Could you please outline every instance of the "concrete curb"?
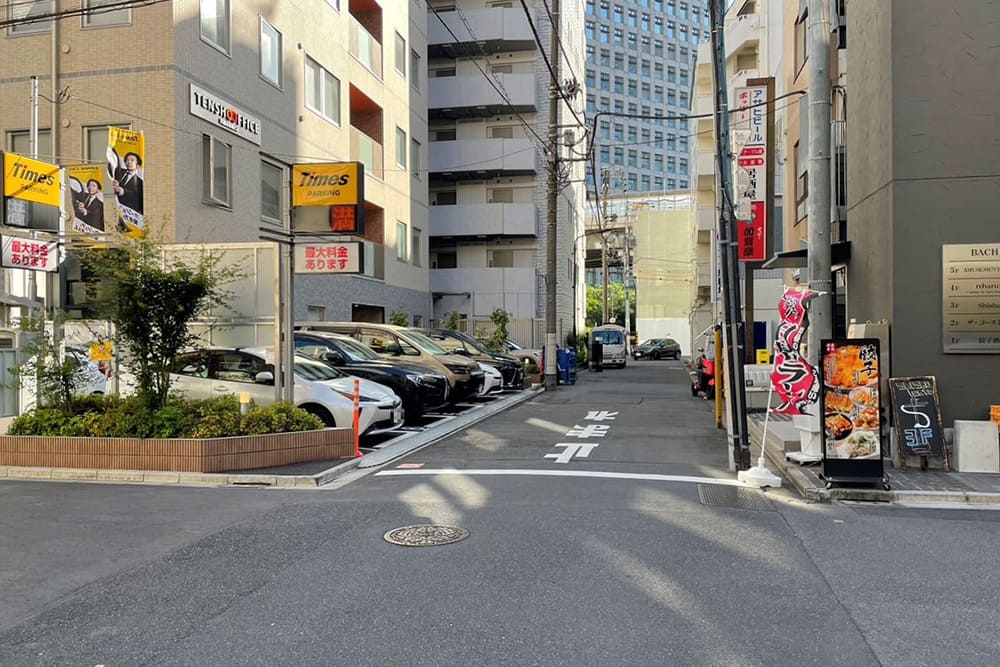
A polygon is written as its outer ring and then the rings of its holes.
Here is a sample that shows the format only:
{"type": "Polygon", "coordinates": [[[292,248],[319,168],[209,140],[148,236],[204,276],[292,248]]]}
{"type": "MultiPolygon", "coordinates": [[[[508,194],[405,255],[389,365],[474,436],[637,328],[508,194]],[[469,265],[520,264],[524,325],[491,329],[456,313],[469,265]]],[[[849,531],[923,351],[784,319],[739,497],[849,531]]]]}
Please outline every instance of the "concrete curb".
{"type": "Polygon", "coordinates": [[[220,487],[224,486],[263,487],[287,489],[319,488],[352,469],[377,467],[427,446],[498,413],[543,393],[543,387],[539,385],[492,402],[446,422],[437,428],[407,437],[397,443],[362,456],[351,459],[313,475],[291,475],[248,473],[208,473],[186,472],[9,466],[0,466],[0,479],[40,480],[103,483],[117,483],[220,487]]]}

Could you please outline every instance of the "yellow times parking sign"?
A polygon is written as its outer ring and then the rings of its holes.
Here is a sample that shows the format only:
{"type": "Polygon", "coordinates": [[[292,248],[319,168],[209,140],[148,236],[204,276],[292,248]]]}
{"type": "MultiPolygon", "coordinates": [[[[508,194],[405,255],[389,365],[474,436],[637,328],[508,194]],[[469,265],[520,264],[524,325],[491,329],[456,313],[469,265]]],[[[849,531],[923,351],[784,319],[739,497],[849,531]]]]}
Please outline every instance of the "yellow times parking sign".
{"type": "Polygon", "coordinates": [[[292,207],[305,206],[357,205],[363,198],[364,172],[361,162],[345,162],[338,163],[296,164],[292,170],[292,207]]]}
{"type": "Polygon", "coordinates": [[[32,201],[40,204],[59,207],[61,199],[61,190],[60,167],[55,165],[12,153],[4,153],[3,158],[4,169],[3,174],[3,196],[23,200],[32,201]]]}
{"type": "Polygon", "coordinates": [[[109,341],[91,343],[89,350],[89,359],[92,361],[110,361],[112,356],[112,343],[109,341]]]}

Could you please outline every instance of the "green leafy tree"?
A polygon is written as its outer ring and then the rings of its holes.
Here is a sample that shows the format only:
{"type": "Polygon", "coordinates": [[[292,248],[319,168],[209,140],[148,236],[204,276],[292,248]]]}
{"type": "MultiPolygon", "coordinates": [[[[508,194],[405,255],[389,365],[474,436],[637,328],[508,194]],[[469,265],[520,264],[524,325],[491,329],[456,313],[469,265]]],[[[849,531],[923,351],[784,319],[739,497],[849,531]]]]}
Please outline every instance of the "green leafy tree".
{"type": "Polygon", "coordinates": [[[488,349],[496,353],[502,352],[504,348],[504,342],[509,336],[509,322],[510,318],[509,313],[500,308],[495,308],[491,314],[490,318],[493,325],[493,330],[490,334],[485,343],[488,349]]]}
{"type": "Polygon", "coordinates": [[[452,331],[458,331],[460,327],[461,319],[460,313],[456,310],[453,309],[447,314],[442,323],[443,328],[452,331]]]}
{"type": "Polygon", "coordinates": [[[212,306],[223,306],[232,295],[223,289],[224,285],[242,275],[238,268],[221,266],[222,257],[205,251],[189,261],[167,255],[152,242],[144,241],[117,247],[87,251],[86,260],[100,280],[96,308],[101,317],[114,323],[119,340],[125,349],[119,361],[135,377],[138,398],[152,410],[166,406],[170,385],[170,371],[173,358],[182,350],[196,343],[197,338],[189,329],[190,322],[208,311],[212,306]]]}
{"type": "Polygon", "coordinates": [[[410,326],[409,316],[405,313],[400,311],[393,311],[389,317],[389,324],[406,327],[410,326]]]}
{"type": "MultiPolygon", "coordinates": [[[[625,292],[624,285],[620,283],[611,283],[608,287],[608,318],[610,323],[617,323],[624,326],[625,318],[625,292]]],[[[587,326],[595,327],[607,323],[602,321],[603,286],[588,286],[586,301],[586,322],[587,326]]],[[[635,291],[630,289],[629,294],[631,314],[634,323],[636,311],[635,291]]],[[[634,326],[630,327],[634,331],[634,326]]]]}

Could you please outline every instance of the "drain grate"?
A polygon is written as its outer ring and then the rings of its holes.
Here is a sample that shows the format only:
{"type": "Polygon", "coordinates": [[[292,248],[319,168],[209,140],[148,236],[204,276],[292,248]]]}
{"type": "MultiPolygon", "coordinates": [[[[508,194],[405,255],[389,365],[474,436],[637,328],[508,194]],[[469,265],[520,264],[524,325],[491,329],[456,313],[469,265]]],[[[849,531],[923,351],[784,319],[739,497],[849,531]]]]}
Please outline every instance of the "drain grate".
{"type": "Polygon", "coordinates": [[[773,511],[774,508],[764,492],[754,489],[733,486],[711,485],[698,484],[698,491],[701,504],[761,511],[773,511]]]}
{"type": "Polygon", "coordinates": [[[470,532],[457,526],[429,525],[415,525],[396,528],[385,533],[384,538],[387,542],[401,546],[421,547],[443,545],[457,542],[468,537],[470,532]]]}

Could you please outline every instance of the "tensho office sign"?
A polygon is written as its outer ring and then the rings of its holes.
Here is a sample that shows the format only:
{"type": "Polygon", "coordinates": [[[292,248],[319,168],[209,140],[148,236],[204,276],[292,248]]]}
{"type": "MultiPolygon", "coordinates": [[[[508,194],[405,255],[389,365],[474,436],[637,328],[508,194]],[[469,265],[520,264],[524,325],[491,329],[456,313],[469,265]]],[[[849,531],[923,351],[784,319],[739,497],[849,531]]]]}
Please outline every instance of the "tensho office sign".
{"type": "Polygon", "coordinates": [[[190,114],[210,122],[259,146],[261,145],[261,124],[259,119],[246,113],[228,101],[201,88],[192,83],[190,87],[190,114]]]}

